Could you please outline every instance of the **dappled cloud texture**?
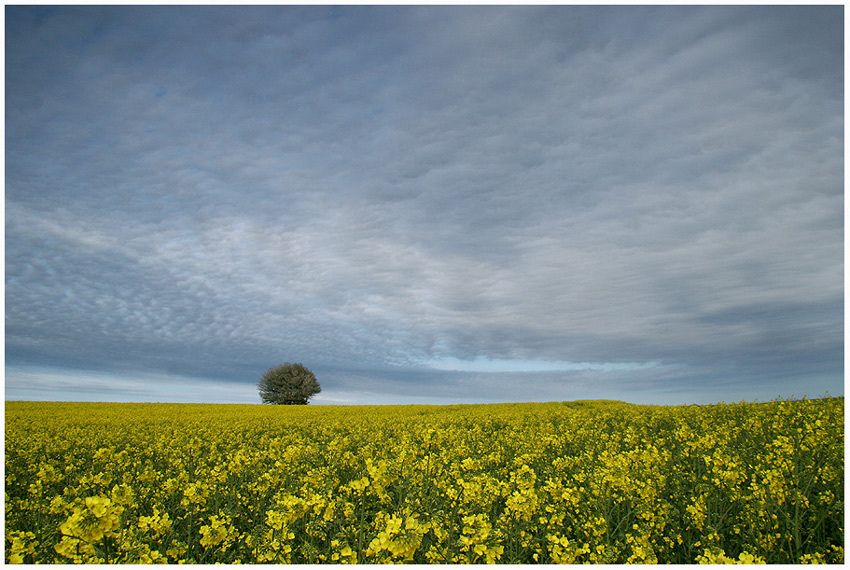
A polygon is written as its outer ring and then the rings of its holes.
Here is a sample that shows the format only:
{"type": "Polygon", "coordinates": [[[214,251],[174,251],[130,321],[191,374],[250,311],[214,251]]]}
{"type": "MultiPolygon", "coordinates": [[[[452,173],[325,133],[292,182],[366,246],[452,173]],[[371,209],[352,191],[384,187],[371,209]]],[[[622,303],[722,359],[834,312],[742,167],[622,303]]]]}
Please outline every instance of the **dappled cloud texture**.
{"type": "Polygon", "coordinates": [[[317,373],[326,403],[554,400],[597,396],[664,403],[843,392],[843,7],[672,7],[397,7],[7,6],[6,11],[6,321],[7,399],[33,387],[31,367],[157,375],[148,395],[161,397],[170,377],[231,382],[254,402],[258,375],[283,361],[302,362],[317,373]],[[597,364],[544,371],[445,370],[444,359],[597,364]]]}

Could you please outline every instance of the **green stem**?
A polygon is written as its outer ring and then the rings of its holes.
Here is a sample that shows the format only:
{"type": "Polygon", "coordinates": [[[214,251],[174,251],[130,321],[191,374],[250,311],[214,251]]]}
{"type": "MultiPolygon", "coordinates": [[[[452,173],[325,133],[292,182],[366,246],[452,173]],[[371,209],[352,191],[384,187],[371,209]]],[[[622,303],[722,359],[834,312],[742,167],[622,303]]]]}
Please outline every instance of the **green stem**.
{"type": "Polygon", "coordinates": [[[364,504],[365,489],[362,489],[361,492],[359,509],[358,538],[357,555],[357,559],[358,563],[362,562],[363,534],[363,517],[365,508],[363,502],[364,504]]]}

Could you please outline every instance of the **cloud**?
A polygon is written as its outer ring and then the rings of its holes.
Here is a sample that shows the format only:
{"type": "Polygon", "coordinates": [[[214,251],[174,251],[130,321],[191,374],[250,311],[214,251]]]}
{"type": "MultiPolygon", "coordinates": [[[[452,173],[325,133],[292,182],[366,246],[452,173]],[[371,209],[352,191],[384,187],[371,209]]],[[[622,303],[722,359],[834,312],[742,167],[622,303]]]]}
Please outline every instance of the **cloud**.
{"type": "Polygon", "coordinates": [[[13,365],[197,377],[245,384],[279,361],[300,361],[326,371],[325,398],[346,401],[356,392],[392,398],[513,398],[516,375],[473,369],[481,361],[599,363],[608,369],[536,371],[522,381],[540,384],[539,394],[645,394],[695,393],[737,376],[755,398],[769,390],[765,377],[818,378],[817,387],[841,387],[843,328],[843,32],[839,7],[372,7],[11,7],[7,10],[6,353],[13,365]],[[470,361],[466,370],[452,373],[424,366],[423,362],[470,361]]]}
{"type": "Polygon", "coordinates": [[[580,370],[632,370],[655,367],[654,363],[609,363],[546,361],[524,360],[494,360],[483,358],[477,358],[473,360],[464,360],[453,358],[445,358],[425,363],[430,368],[439,370],[477,372],[517,372],[524,373],[547,372],[562,372],[580,370]]]}
{"type": "Polygon", "coordinates": [[[6,366],[5,394],[6,400],[81,401],[169,402],[196,403],[203,402],[230,403],[260,403],[254,386],[235,383],[163,374],[121,373],[110,373],[30,366],[6,366]]]}

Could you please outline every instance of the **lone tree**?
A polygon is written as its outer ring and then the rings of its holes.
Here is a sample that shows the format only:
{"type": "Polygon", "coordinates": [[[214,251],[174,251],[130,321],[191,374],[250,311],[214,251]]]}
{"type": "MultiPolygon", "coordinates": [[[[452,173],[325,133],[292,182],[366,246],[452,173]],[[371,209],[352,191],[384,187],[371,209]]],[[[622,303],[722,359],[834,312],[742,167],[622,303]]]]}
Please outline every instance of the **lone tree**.
{"type": "Polygon", "coordinates": [[[290,405],[306,405],[311,397],[320,392],[321,388],[314,374],[308,369],[299,363],[293,364],[285,363],[279,366],[270,369],[264,373],[258,383],[259,393],[263,403],[290,405]]]}

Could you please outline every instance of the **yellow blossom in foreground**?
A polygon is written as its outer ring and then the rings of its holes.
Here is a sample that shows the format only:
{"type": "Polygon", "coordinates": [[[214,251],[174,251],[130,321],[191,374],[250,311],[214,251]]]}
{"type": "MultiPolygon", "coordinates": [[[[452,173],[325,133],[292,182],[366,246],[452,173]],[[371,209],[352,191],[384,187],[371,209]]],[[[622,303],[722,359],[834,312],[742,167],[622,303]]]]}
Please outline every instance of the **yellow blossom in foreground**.
{"type": "Polygon", "coordinates": [[[661,563],[844,563],[844,420],[843,397],[810,400],[669,407],[632,405],[609,401],[463,406],[390,406],[356,407],[6,402],[6,563],[245,563],[306,564],[323,563],[661,563]]]}
{"type": "Polygon", "coordinates": [[[27,562],[27,557],[34,556],[39,543],[35,540],[35,535],[31,532],[12,531],[7,533],[6,539],[10,544],[7,550],[7,556],[9,563],[15,564],[27,562]]]}

